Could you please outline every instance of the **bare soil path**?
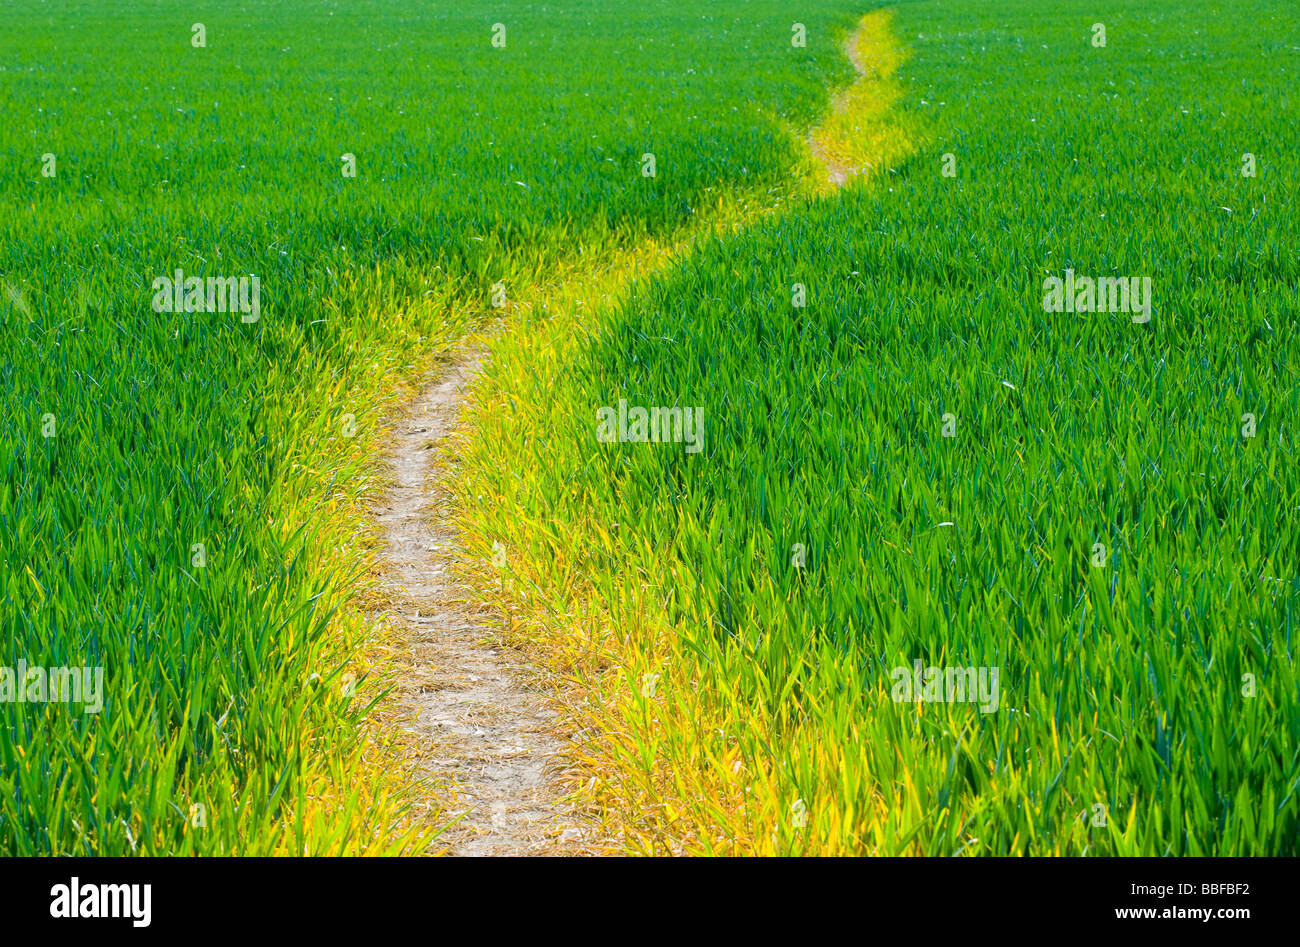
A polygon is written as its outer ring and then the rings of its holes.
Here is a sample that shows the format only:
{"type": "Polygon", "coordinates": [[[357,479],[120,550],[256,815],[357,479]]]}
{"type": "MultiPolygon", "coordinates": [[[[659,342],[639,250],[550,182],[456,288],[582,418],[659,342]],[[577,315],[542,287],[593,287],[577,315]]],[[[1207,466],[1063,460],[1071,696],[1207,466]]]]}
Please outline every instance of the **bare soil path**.
{"type": "Polygon", "coordinates": [[[561,799],[551,779],[565,741],[553,731],[544,693],[533,670],[522,665],[512,653],[493,642],[483,615],[465,602],[451,578],[456,557],[462,554],[448,521],[449,499],[439,458],[458,422],[464,389],[482,365],[483,353],[473,350],[442,368],[414,399],[394,429],[388,464],[391,487],[374,514],[384,543],[378,561],[390,606],[387,619],[398,624],[409,646],[410,662],[397,697],[416,739],[421,767],[451,800],[451,812],[462,817],[441,837],[453,855],[569,854],[580,850],[590,831],[561,799]]]}

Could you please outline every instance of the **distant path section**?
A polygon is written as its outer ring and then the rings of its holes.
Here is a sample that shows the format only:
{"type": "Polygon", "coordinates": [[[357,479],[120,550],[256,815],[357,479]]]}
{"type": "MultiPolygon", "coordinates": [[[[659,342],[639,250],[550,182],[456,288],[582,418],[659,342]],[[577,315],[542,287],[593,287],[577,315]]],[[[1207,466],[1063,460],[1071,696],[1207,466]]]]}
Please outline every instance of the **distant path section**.
{"type": "Polygon", "coordinates": [[[821,123],[808,134],[808,149],[825,170],[825,183],[830,190],[840,189],[855,177],[886,167],[915,151],[915,144],[906,126],[890,108],[902,95],[902,88],[894,77],[906,54],[891,29],[892,11],[882,10],[866,14],[845,42],[844,49],[858,76],[852,84],[834,95],[829,112],[821,123]]]}

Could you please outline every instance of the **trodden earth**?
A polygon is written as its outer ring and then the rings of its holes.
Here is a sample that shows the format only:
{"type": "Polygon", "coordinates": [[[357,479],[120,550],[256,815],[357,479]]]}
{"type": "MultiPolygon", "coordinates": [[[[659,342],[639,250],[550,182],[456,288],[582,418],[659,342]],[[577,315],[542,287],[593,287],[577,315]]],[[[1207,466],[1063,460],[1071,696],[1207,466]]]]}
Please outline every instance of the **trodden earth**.
{"type": "Polygon", "coordinates": [[[554,731],[538,669],[524,666],[502,643],[494,641],[480,610],[467,601],[454,582],[455,560],[463,554],[448,518],[448,493],[441,461],[454,438],[464,391],[478,372],[484,352],[472,348],[436,370],[397,424],[389,457],[390,489],[374,517],[382,529],[381,573],[391,604],[388,614],[405,635],[409,662],[398,691],[399,720],[414,733],[423,774],[449,797],[444,802],[453,818],[444,835],[449,853],[463,855],[575,853],[593,832],[561,797],[553,781],[556,767],[562,764],[563,737],[554,731]]]}

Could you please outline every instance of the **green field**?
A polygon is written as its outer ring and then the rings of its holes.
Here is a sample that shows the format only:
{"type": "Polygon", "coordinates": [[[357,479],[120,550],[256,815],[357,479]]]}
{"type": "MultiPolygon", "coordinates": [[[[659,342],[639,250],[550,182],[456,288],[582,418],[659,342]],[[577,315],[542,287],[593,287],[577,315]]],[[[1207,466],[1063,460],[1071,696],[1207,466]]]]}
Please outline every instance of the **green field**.
{"type": "Polygon", "coordinates": [[[0,854],[418,853],[429,841],[405,819],[410,794],[366,737],[383,682],[364,678],[355,697],[338,686],[368,648],[365,518],[388,411],[422,372],[473,329],[500,321],[484,386],[472,396],[459,521],[482,561],[508,536],[511,580],[469,571],[485,601],[508,600],[518,641],[586,699],[595,805],[632,851],[965,854],[1300,854],[1300,694],[1293,636],[1300,619],[1300,336],[1300,99],[1300,13],[1291,2],[907,2],[888,7],[897,99],[870,123],[889,156],[841,191],[819,189],[805,137],[853,75],[842,41],[874,4],[743,2],[492,6],[380,0],[359,3],[47,4],[21,0],[0,10],[0,303],[3,391],[0,419],[0,666],[102,667],[103,708],[0,701],[0,854]],[[704,448],[598,441],[596,411],[620,404],[704,408],[704,448]],[[180,269],[188,276],[261,279],[260,314],[153,311],[154,280],[180,269]],[[1151,279],[1151,314],[1044,311],[1044,280],[1074,274],[1151,279]],[[997,668],[999,706],[891,699],[893,668],[997,668]],[[622,280],[654,248],[675,247],[660,269],[622,280]],[[791,47],[792,22],[807,25],[807,47],[791,47]]]}

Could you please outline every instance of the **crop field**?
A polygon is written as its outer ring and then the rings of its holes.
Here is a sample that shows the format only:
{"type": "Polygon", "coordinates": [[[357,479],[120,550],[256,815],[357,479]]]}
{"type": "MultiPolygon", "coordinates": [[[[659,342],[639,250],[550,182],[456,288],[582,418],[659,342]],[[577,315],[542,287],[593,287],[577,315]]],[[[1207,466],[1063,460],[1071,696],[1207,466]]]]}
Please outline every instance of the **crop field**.
{"type": "Polygon", "coordinates": [[[564,748],[548,774],[586,852],[635,854],[954,855],[1300,855],[1300,205],[1300,11],[1291,0],[969,0],[522,4],[451,2],[15,3],[0,8],[0,715],[0,855],[434,854],[459,850],[487,799],[434,773],[403,701],[428,690],[375,520],[391,493],[404,404],[470,350],[482,361],[448,446],[431,453],[461,555],[428,562],[486,622],[479,636],[535,670],[564,748]]]}

